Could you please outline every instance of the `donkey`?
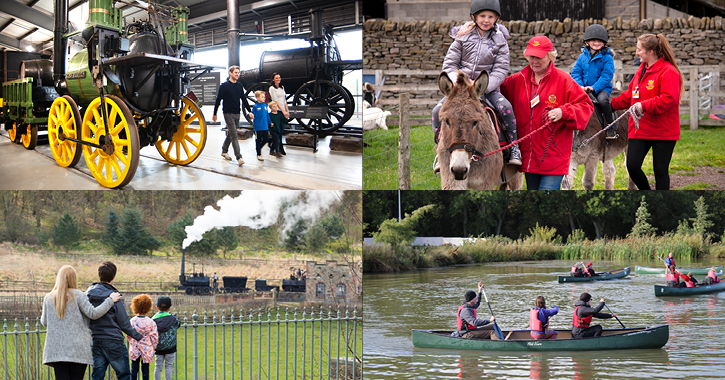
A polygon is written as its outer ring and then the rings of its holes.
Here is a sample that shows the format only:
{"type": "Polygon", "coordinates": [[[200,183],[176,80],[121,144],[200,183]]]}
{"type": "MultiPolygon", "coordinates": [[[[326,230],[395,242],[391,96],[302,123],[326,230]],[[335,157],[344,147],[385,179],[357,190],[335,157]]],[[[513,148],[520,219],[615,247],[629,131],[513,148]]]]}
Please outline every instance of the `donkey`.
{"type": "MultiPolygon", "coordinates": [[[[569,174],[562,181],[562,190],[572,190],[573,182],[579,165],[584,164],[584,172],[582,183],[585,190],[593,190],[595,183],[598,161],[603,163],[602,169],[604,176],[606,190],[614,190],[616,168],[613,159],[623,152],[626,154],[628,142],[628,118],[624,117],[617,122],[615,129],[618,135],[616,139],[605,139],[605,133],[602,133],[584,146],[572,151],[569,174]]],[[[573,146],[577,147],[602,129],[601,124],[596,115],[592,114],[585,130],[575,132],[573,146]]],[[[628,188],[633,191],[637,189],[630,178],[628,188]]],[[[620,116],[621,111],[614,114],[615,119],[620,116]]]]}
{"type": "Polygon", "coordinates": [[[484,70],[472,84],[469,77],[459,70],[455,85],[444,71],[438,78],[439,88],[447,98],[440,110],[440,139],[436,149],[438,154],[441,173],[441,185],[443,190],[463,190],[467,189],[484,190],[493,190],[498,186],[515,190],[522,189],[523,177],[517,166],[504,165],[503,154],[499,152],[486,157],[482,155],[499,149],[499,140],[492,121],[479,99],[486,89],[488,82],[488,74],[484,70]]]}

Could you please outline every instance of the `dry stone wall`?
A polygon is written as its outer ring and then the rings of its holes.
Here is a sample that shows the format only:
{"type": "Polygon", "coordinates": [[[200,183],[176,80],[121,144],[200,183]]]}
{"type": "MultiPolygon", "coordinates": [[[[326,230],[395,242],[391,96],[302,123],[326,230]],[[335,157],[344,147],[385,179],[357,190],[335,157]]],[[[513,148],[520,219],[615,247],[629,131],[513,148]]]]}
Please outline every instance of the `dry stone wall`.
{"type": "MultiPolygon", "coordinates": [[[[552,41],[559,54],[556,66],[561,67],[572,65],[581,52],[583,33],[590,24],[597,23],[604,25],[609,32],[609,46],[614,50],[624,66],[632,65],[635,58],[636,38],[645,33],[663,34],[672,46],[680,65],[718,65],[722,63],[725,52],[725,26],[721,17],[707,18],[691,18],[624,20],[620,17],[610,20],[546,20],[533,22],[517,21],[503,21],[511,34],[509,42],[512,70],[527,65],[523,52],[529,39],[536,35],[547,35],[552,41]]],[[[400,22],[376,19],[366,21],[363,26],[363,66],[366,72],[374,70],[441,70],[443,59],[452,40],[448,34],[450,28],[463,22],[416,21],[412,22],[400,22]]],[[[385,85],[414,85],[435,84],[436,75],[387,76],[385,85]]],[[[416,103],[414,99],[426,98],[435,99],[440,98],[438,91],[411,91],[412,105],[416,103]]]]}

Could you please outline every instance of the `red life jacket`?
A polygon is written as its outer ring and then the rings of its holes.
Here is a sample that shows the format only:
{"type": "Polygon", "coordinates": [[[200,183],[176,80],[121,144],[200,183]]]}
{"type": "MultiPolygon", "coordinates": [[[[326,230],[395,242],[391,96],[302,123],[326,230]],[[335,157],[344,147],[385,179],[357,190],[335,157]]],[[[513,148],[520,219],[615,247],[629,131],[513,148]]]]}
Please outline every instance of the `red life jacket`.
{"type": "Polygon", "coordinates": [[[716,276],[715,272],[711,270],[710,272],[709,270],[707,277],[711,277],[713,279],[713,283],[719,283],[720,281],[718,277],[716,276]]]}
{"type": "Polygon", "coordinates": [[[576,328],[577,327],[589,328],[593,315],[590,315],[586,317],[582,318],[578,316],[578,308],[582,305],[575,307],[575,310],[573,320],[573,324],[576,328]]]}
{"type": "MultiPolygon", "coordinates": [[[[463,331],[472,330],[476,328],[476,326],[471,325],[466,321],[462,320],[460,317],[460,313],[462,309],[467,305],[463,304],[459,306],[457,314],[457,326],[459,331],[463,331]],[[465,329],[464,326],[464,322],[465,324],[465,329]]],[[[472,308],[472,312],[475,319],[476,317],[476,310],[472,308]]]]}
{"type": "Polygon", "coordinates": [[[673,273],[667,273],[667,281],[672,281],[677,282],[677,274],[673,273]]]}
{"type": "Polygon", "coordinates": [[[577,271],[577,266],[572,266],[571,271],[571,273],[576,273],[577,271]]]}
{"type": "Polygon", "coordinates": [[[530,311],[530,330],[534,331],[545,332],[548,327],[549,323],[548,317],[545,323],[538,319],[538,314],[540,309],[536,308],[532,308],[530,311]]]}
{"type": "Polygon", "coordinates": [[[685,281],[686,286],[689,287],[693,287],[695,286],[693,280],[692,282],[691,278],[687,278],[689,279],[685,281]]]}

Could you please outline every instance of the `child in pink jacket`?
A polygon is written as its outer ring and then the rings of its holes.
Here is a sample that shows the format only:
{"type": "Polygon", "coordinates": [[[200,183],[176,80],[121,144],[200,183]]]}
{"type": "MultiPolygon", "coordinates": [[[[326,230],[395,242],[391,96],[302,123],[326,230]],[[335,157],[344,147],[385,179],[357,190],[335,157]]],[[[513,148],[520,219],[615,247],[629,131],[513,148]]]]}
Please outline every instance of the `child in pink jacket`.
{"type": "Polygon", "coordinates": [[[129,356],[132,361],[131,378],[134,380],[138,379],[139,366],[142,362],[141,371],[143,375],[143,380],[149,380],[149,364],[153,359],[156,347],[158,343],[158,336],[157,325],[152,319],[147,317],[153,305],[151,298],[146,293],[133,298],[131,308],[135,316],[131,320],[131,325],[139,332],[143,334],[143,338],[139,341],[129,337],[129,356]]]}

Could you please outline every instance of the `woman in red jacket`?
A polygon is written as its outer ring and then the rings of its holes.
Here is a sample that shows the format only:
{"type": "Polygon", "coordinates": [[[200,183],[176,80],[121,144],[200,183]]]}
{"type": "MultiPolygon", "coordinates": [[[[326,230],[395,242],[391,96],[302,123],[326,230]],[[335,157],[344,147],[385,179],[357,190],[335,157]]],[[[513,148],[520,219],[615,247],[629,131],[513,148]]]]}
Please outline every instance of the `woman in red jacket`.
{"type": "Polygon", "coordinates": [[[674,54],[666,38],[661,34],[644,34],[638,38],[636,54],[641,58],[641,65],[625,92],[612,100],[612,109],[626,109],[634,105],[637,111],[642,117],[639,121],[639,128],[635,127],[634,121],[630,118],[629,125],[629,143],[626,161],[630,178],[640,190],[650,190],[649,182],[641,167],[647,153],[652,149],[652,155],[656,190],[668,190],[670,186],[668,169],[676,142],[680,137],[680,126],[679,103],[684,90],[684,78],[676,63],[674,54]]]}
{"type": "Polygon", "coordinates": [[[568,175],[573,141],[573,130],[584,130],[593,111],[593,104],[579,85],[566,73],[554,67],[554,62],[557,54],[551,41],[545,36],[538,36],[530,39],[524,54],[529,63],[521,72],[507,77],[501,86],[501,92],[512,103],[520,138],[550,122],[549,126],[520,143],[522,162],[520,171],[524,172],[528,190],[559,190],[564,175],[568,175]]]}

